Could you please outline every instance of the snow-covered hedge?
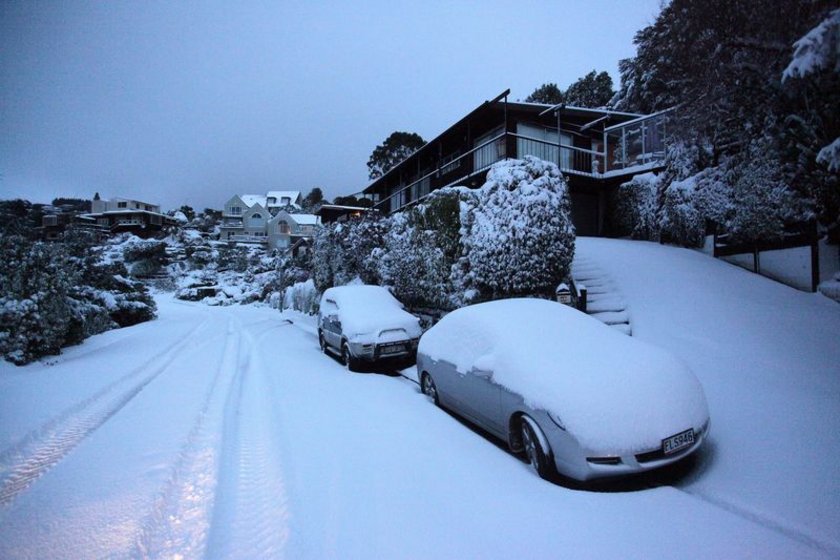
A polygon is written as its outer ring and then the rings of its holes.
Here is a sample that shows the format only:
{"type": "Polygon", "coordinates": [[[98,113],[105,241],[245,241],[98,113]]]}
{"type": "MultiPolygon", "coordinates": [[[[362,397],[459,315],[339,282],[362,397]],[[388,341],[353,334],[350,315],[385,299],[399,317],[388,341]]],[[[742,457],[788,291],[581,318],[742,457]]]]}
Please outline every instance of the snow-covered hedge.
{"type": "Polygon", "coordinates": [[[459,187],[434,191],[420,203],[384,219],[372,217],[324,227],[315,240],[313,255],[313,277],[316,287],[321,290],[359,278],[364,282],[389,285],[395,296],[410,307],[447,310],[475,301],[520,295],[550,295],[558,283],[567,275],[574,251],[574,233],[570,217],[570,205],[565,182],[556,165],[531,157],[521,160],[509,160],[493,165],[484,186],[475,190],[459,187]]]}
{"type": "Polygon", "coordinates": [[[635,239],[652,240],[658,239],[659,231],[659,222],[657,214],[659,199],[658,191],[659,185],[659,177],[653,173],[646,173],[632,177],[631,180],[620,185],[612,199],[612,213],[613,223],[617,233],[622,236],[628,236],[635,239]]]}

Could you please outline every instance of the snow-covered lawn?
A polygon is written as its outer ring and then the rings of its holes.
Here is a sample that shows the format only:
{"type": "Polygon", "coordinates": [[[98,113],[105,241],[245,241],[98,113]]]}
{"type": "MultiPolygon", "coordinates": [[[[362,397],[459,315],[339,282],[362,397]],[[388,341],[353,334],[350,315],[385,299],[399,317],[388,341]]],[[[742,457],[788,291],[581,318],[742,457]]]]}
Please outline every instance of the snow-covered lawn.
{"type": "Polygon", "coordinates": [[[585,492],[547,483],[532,475],[524,462],[429,403],[405,377],[347,373],[336,361],[320,353],[310,320],[293,315],[293,326],[268,307],[242,306],[215,308],[159,297],[159,320],[99,335],[57,357],[22,368],[0,364],[0,558],[178,557],[295,558],[603,558],[822,558],[840,556],[840,494],[838,486],[840,398],[840,306],[822,297],[797,292],[693,252],[644,243],[582,239],[577,249],[611,274],[628,302],[635,336],[665,346],[684,358],[704,384],[713,421],[708,450],[689,479],[672,486],[625,492],[585,492]]]}

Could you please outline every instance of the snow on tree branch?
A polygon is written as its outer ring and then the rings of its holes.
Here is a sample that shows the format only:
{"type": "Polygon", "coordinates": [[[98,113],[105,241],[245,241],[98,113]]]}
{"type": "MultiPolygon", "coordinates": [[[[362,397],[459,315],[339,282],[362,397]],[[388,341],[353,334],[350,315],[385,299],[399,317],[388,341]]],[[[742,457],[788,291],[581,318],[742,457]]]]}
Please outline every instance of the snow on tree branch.
{"type": "Polygon", "coordinates": [[[802,77],[823,69],[831,69],[835,72],[840,72],[840,31],[840,9],[836,9],[830,13],[826,19],[793,44],[795,49],[791,62],[783,72],[783,80],[793,77],[802,77]]]}

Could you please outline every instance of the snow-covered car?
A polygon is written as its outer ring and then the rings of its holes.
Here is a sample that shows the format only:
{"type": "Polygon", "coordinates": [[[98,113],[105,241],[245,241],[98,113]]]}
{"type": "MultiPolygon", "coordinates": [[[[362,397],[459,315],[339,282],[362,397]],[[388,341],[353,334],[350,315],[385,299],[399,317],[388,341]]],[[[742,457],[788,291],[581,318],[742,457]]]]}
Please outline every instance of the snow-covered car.
{"type": "Polygon", "coordinates": [[[631,338],[570,307],[550,301],[534,299],[508,299],[473,305],[451,312],[421,337],[416,364],[423,392],[436,402],[506,441],[514,453],[524,452],[532,468],[543,478],[551,478],[557,473],[581,481],[629,474],[661,467],[686,457],[698,449],[709,431],[709,415],[705,394],[697,378],[681,361],[660,348],[631,338]]]}
{"type": "Polygon", "coordinates": [[[325,352],[333,352],[339,355],[343,363],[351,370],[357,370],[365,363],[371,365],[384,362],[405,367],[414,363],[419,339],[422,332],[418,318],[405,311],[402,304],[384,287],[370,285],[351,285],[331,288],[325,291],[320,301],[318,324],[319,347],[325,352]]]}

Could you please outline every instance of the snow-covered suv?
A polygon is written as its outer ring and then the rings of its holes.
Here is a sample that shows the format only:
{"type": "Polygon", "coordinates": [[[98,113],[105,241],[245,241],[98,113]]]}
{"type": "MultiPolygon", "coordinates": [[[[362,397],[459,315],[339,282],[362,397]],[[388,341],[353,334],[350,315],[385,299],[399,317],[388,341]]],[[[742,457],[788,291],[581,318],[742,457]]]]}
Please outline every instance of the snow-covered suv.
{"type": "Polygon", "coordinates": [[[319,343],[323,352],[336,352],[351,371],[359,370],[364,362],[370,365],[384,362],[405,368],[414,363],[421,330],[418,318],[403,310],[402,304],[384,287],[369,285],[351,285],[331,288],[325,291],[321,299],[318,320],[319,343]]]}

